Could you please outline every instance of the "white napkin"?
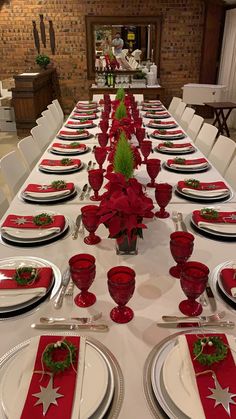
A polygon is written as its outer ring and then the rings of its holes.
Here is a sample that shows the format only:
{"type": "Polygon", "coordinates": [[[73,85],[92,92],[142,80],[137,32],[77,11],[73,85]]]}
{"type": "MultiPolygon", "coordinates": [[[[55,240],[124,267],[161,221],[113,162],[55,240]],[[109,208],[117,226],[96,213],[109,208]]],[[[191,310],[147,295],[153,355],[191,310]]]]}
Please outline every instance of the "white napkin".
{"type": "MultiPolygon", "coordinates": [[[[188,414],[191,419],[205,419],[205,416],[201,401],[199,396],[198,389],[195,377],[195,373],[193,367],[185,335],[178,336],[178,341],[180,357],[180,367],[179,365],[180,371],[181,379],[184,383],[186,389],[188,389],[189,399],[184,401],[186,406],[187,406],[189,414],[188,414]]],[[[236,348],[235,339],[233,336],[227,335],[228,340],[230,348],[232,348],[232,355],[236,363],[236,354],[235,350],[236,348]]]]}
{"type": "Polygon", "coordinates": [[[44,165],[40,164],[39,167],[47,170],[54,171],[59,171],[57,172],[70,170],[72,169],[80,167],[77,165],[79,164],[73,164],[68,166],[66,165],[58,166],[44,165]]]}
{"type": "Polygon", "coordinates": [[[59,233],[62,230],[58,227],[54,227],[43,229],[36,228],[34,229],[27,228],[27,229],[20,228],[20,226],[15,226],[17,227],[1,227],[1,234],[5,233],[13,237],[27,240],[27,239],[31,240],[32,239],[41,239],[41,238],[49,236],[53,234],[59,233]]]}
{"type": "MultiPolygon", "coordinates": [[[[21,378],[18,389],[18,392],[15,396],[15,400],[12,404],[12,408],[11,413],[8,419],[20,419],[21,415],[28,392],[29,387],[35,362],[36,355],[40,337],[34,337],[29,345],[25,350],[25,362],[22,366],[21,374],[21,378]]],[[[86,338],[80,336],[79,364],[78,367],[78,371],[75,389],[74,394],[73,410],[72,414],[71,419],[79,419],[80,401],[81,400],[82,386],[84,371],[85,352],[86,338]]]]}
{"type": "Polygon", "coordinates": [[[0,307],[7,307],[14,306],[18,304],[21,304],[32,299],[36,297],[45,295],[46,291],[46,288],[40,287],[40,288],[11,289],[0,289],[0,307]]]}
{"type": "Polygon", "coordinates": [[[211,197],[216,197],[222,195],[223,195],[229,192],[229,189],[224,188],[226,189],[208,190],[197,190],[189,188],[188,189],[187,187],[182,189],[182,193],[183,191],[184,193],[196,196],[211,197]]]}
{"type": "Polygon", "coordinates": [[[85,133],[75,133],[71,135],[71,132],[73,131],[68,131],[68,134],[59,134],[61,133],[57,134],[61,137],[68,138],[68,137],[72,139],[75,138],[84,137],[85,135],[85,133]]]}
{"type": "Polygon", "coordinates": [[[198,227],[203,228],[201,229],[211,230],[218,233],[222,233],[235,235],[236,233],[236,223],[209,223],[206,221],[201,221],[198,223],[198,227]]]}
{"type": "Polygon", "coordinates": [[[185,169],[198,168],[204,167],[208,165],[208,162],[203,162],[205,163],[193,164],[188,165],[180,164],[174,164],[176,163],[170,164],[170,167],[173,167],[182,169],[187,170],[185,169]]]}
{"type": "Polygon", "coordinates": [[[72,192],[68,189],[63,189],[63,190],[52,192],[38,192],[24,191],[24,195],[25,195],[37,198],[50,198],[62,196],[70,194],[72,192]]]}
{"type": "Polygon", "coordinates": [[[191,146],[183,147],[179,148],[169,147],[163,146],[159,148],[162,150],[170,151],[173,150],[175,152],[179,152],[181,153],[183,151],[187,151],[191,149],[193,147],[191,146]]]}
{"type": "Polygon", "coordinates": [[[82,148],[64,148],[53,146],[52,149],[59,152],[65,152],[66,154],[78,152],[82,152],[85,151],[86,148],[84,147],[85,148],[80,147],[82,148]]]}

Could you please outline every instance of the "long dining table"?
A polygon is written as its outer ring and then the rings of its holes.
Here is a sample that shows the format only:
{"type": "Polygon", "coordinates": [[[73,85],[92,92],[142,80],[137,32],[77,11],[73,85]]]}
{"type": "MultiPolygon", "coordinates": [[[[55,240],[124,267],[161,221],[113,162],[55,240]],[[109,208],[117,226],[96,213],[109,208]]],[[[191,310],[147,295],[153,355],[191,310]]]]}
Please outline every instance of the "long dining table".
{"type": "MultiPolygon", "coordinates": [[[[108,333],[90,332],[81,332],[81,335],[91,336],[101,342],[111,351],[118,361],[124,377],[124,397],[119,416],[122,419],[152,418],[153,416],[145,396],[143,385],[143,370],[145,362],[153,347],[179,329],[160,328],[155,324],[161,321],[163,315],[181,315],[177,305],[185,298],[179,280],[171,277],[168,269],[175,264],[169,247],[170,235],[176,229],[171,218],[163,219],[155,218],[147,220],[143,239],[138,239],[138,255],[117,255],[113,239],[108,238],[108,232],[104,226],[99,226],[97,233],[102,239],[99,244],[90,246],[85,245],[83,232],[79,233],[78,239],[73,240],[71,235],[75,227],[75,221],[83,206],[89,203],[89,197],[80,202],[79,193],[72,199],[61,203],[44,205],[26,203],[21,197],[21,193],[29,183],[48,184],[53,181],[61,179],[74,182],[80,193],[88,178],[87,165],[90,160],[95,161],[93,148],[97,143],[96,135],[99,131],[98,119],[94,121],[97,126],[89,131],[94,137],[83,142],[90,147],[90,152],[78,156],[85,165],[82,171],[66,175],[42,173],[37,164],[17,195],[12,201],[8,210],[2,219],[3,222],[7,214],[28,215],[37,213],[50,212],[62,214],[69,219],[70,231],[64,237],[46,245],[27,247],[14,246],[0,241],[1,259],[17,256],[32,256],[44,259],[57,266],[63,274],[68,265],[69,260],[74,254],[85,253],[92,254],[96,259],[96,277],[91,288],[97,298],[97,302],[88,309],[76,306],[71,297],[65,297],[61,310],[54,309],[54,299],[45,301],[30,312],[7,319],[1,319],[0,324],[1,341],[0,346],[0,356],[22,341],[40,334],[37,330],[31,328],[31,323],[38,323],[41,316],[58,316],[62,317],[91,315],[95,312],[102,312],[102,321],[110,327],[108,333]],[[126,324],[116,324],[110,318],[110,312],[115,304],[108,291],[107,280],[107,270],[120,265],[125,265],[135,270],[136,276],[135,292],[128,305],[134,310],[134,319],[126,324]]],[[[235,241],[221,241],[215,238],[207,237],[194,230],[190,222],[190,216],[193,210],[207,206],[198,202],[188,201],[173,193],[172,199],[167,208],[169,212],[178,211],[182,213],[188,230],[195,237],[193,254],[190,259],[204,263],[209,267],[211,274],[218,265],[230,260],[235,260],[235,241]]],[[[196,177],[201,181],[216,181],[224,179],[212,165],[206,172],[189,175],[168,171],[163,167],[157,178],[157,182],[167,182],[175,186],[178,181],[190,177],[196,177]]],[[[227,320],[235,321],[235,311],[225,304],[217,295],[217,311],[225,310],[227,320]]],[[[214,204],[221,209],[236,210],[236,198],[233,191],[230,201],[214,204]]],[[[145,185],[149,180],[144,164],[135,171],[135,177],[145,185]]],[[[58,159],[58,157],[50,152],[51,143],[40,159],[58,159]]],[[[172,155],[155,153],[151,156],[164,162],[172,155]]],[[[156,209],[155,197],[153,189],[147,188],[146,192],[153,200],[156,209]]],[[[196,149],[196,153],[189,155],[194,158],[203,157],[201,151],[196,149]]],[[[204,315],[212,314],[209,303],[203,310],[204,315]]],[[[187,137],[179,142],[193,142],[187,137]]],[[[152,139],[154,148],[160,141],[152,139]]],[[[144,124],[149,122],[142,112],[144,124]]],[[[154,130],[147,128],[148,136],[154,130]]],[[[236,332],[233,328],[230,333],[236,336],[236,332]]],[[[74,288],[74,295],[78,294],[78,289],[74,288]]]]}

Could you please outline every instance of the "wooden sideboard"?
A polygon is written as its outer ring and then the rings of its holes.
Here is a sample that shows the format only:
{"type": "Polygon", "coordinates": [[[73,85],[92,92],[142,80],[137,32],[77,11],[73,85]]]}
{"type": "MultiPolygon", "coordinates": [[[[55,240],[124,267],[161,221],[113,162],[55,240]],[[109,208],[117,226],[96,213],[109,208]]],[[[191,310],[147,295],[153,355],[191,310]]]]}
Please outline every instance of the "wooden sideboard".
{"type": "Polygon", "coordinates": [[[15,82],[15,88],[12,89],[12,101],[15,112],[16,125],[18,133],[27,133],[35,124],[36,119],[40,117],[42,111],[46,110],[48,105],[52,102],[53,99],[58,98],[59,92],[56,69],[52,68],[44,71],[32,73],[24,73],[14,76],[15,82]]]}
{"type": "MultiPolygon", "coordinates": [[[[161,99],[162,101],[162,96],[164,92],[164,88],[160,86],[158,87],[136,87],[124,88],[127,93],[139,94],[143,94],[144,95],[144,99],[161,99]]],[[[94,94],[105,94],[103,93],[116,94],[117,92],[117,88],[103,87],[90,87],[89,90],[89,99],[92,100],[94,94]]]]}

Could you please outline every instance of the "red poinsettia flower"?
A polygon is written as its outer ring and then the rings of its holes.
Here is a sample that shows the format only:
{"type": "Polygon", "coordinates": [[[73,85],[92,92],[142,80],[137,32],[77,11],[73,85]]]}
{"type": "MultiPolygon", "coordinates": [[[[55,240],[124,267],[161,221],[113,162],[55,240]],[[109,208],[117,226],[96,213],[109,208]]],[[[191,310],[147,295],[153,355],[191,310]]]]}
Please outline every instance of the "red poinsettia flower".
{"type": "Polygon", "coordinates": [[[110,181],[104,186],[108,191],[104,193],[102,201],[100,203],[100,208],[99,212],[100,216],[100,223],[102,223],[109,229],[109,238],[121,238],[126,234],[130,240],[138,235],[142,238],[142,229],[147,226],[142,222],[143,218],[152,218],[155,214],[151,211],[154,208],[152,200],[145,195],[143,191],[143,187],[136,179],[132,178],[127,181],[121,173],[107,173],[106,178],[110,181]]]}

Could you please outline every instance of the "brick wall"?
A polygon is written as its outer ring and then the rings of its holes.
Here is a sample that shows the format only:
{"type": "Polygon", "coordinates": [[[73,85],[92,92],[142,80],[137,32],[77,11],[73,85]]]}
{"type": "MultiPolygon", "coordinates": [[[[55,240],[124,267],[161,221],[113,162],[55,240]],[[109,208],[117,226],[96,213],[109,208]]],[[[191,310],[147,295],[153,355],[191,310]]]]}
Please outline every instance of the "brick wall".
{"type": "Polygon", "coordinates": [[[66,111],[71,108],[75,97],[87,98],[89,86],[92,82],[87,80],[86,59],[86,44],[85,21],[84,16],[89,14],[105,16],[120,15],[130,16],[161,15],[163,19],[161,45],[161,58],[160,69],[161,83],[166,89],[165,100],[166,104],[173,95],[181,95],[181,86],[188,82],[198,82],[199,78],[202,39],[204,22],[204,0],[198,0],[50,0],[0,0],[0,79],[8,78],[15,74],[37,68],[33,61],[37,54],[34,44],[32,29],[32,20],[36,20],[39,31],[39,14],[43,14],[46,28],[47,40],[47,48],[41,48],[41,52],[50,56],[58,69],[63,104],[66,111]],[[49,47],[48,24],[49,19],[53,21],[56,39],[56,55],[51,57],[51,52],[49,47]]]}

